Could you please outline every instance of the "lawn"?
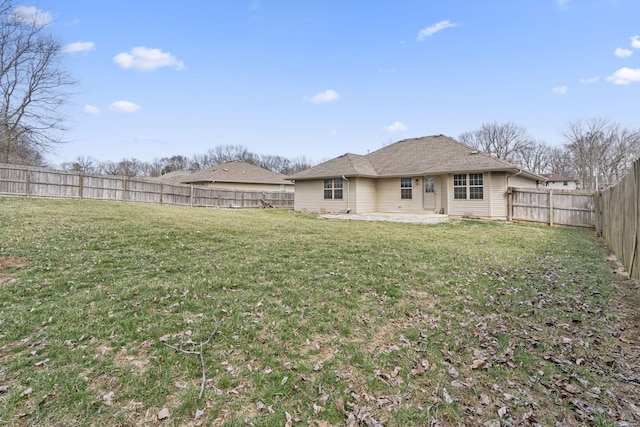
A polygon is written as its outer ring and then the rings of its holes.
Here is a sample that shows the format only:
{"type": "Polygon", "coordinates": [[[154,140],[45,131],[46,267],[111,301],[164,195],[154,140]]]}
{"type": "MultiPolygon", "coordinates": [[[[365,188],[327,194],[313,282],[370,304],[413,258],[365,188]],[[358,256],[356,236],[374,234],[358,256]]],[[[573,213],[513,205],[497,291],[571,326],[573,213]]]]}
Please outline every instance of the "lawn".
{"type": "Polygon", "coordinates": [[[621,315],[611,307],[616,295],[613,276],[597,239],[589,231],[474,221],[455,221],[432,225],[330,220],[279,210],[198,209],[127,203],[0,198],[0,425],[302,425],[487,425],[614,425],[625,420],[633,424],[637,400],[619,395],[625,386],[623,359],[615,356],[634,346],[635,337],[616,330],[621,315]]]}

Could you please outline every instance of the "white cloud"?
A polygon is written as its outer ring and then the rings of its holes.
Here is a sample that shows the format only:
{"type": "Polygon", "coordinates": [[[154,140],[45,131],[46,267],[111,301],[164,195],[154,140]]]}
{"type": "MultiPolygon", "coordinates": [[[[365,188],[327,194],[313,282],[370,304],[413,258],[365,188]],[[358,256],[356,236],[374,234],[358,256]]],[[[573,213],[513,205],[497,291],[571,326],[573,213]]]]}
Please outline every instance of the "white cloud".
{"type": "Polygon", "coordinates": [[[94,49],[95,46],[95,42],[74,42],[76,43],[71,43],[64,46],[62,50],[65,53],[70,53],[72,54],[80,52],[86,52],[94,49]]]}
{"type": "Polygon", "coordinates": [[[631,37],[631,46],[636,49],[640,49],[640,36],[636,36],[638,35],[631,37]]]}
{"type": "Polygon", "coordinates": [[[617,48],[614,53],[616,57],[630,57],[633,53],[633,51],[629,49],[617,48]]]}
{"type": "Polygon", "coordinates": [[[178,60],[175,56],[169,53],[163,52],[159,49],[152,49],[144,47],[134,47],[129,53],[125,52],[120,53],[113,58],[116,63],[122,67],[127,69],[132,68],[141,71],[153,71],[162,67],[174,67],[178,70],[187,69],[183,62],[178,60]]]}
{"type": "Polygon", "coordinates": [[[561,95],[566,94],[568,91],[568,87],[564,86],[559,86],[561,87],[556,87],[552,89],[554,93],[561,95]]]}
{"type": "Polygon", "coordinates": [[[319,92],[308,100],[312,102],[318,104],[322,103],[326,103],[338,100],[341,96],[335,91],[330,89],[323,92],[319,92]]]}
{"type": "Polygon", "coordinates": [[[86,104],[83,110],[86,114],[95,115],[99,114],[100,113],[100,109],[98,107],[91,105],[86,104]]]}
{"type": "Polygon", "coordinates": [[[113,112],[131,113],[135,112],[141,108],[141,106],[129,101],[120,100],[113,103],[109,106],[109,110],[113,112]]]}
{"type": "Polygon", "coordinates": [[[599,76],[596,76],[592,77],[584,78],[580,79],[580,83],[586,84],[590,84],[597,83],[599,80],[599,76]]]}
{"type": "Polygon", "coordinates": [[[34,6],[19,6],[14,9],[14,17],[17,21],[25,23],[30,25],[33,24],[39,27],[43,27],[51,23],[53,19],[51,13],[43,11],[34,6]]]}
{"type": "Polygon", "coordinates": [[[615,72],[614,74],[606,78],[606,80],[618,85],[627,85],[633,82],[640,82],[640,69],[632,69],[627,67],[623,67],[615,72]]]}
{"type": "Polygon", "coordinates": [[[396,121],[391,125],[385,127],[385,130],[392,133],[400,131],[404,131],[408,129],[406,125],[405,126],[402,122],[396,121]]]}
{"type": "Polygon", "coordinates": [[[560,6],[564,6],[568,4],[571,0],[556,0],[556,3],[560,6]]]}
{"type": "Polygon", "coordinates": [[[447,28],[457,27],[460,24],[450,22],[449,20],[445,20],[437,23],[429,27],[427,27],[421,30],[417,38],[418,41],[422,41],[426,38],[431,36],[438,32],[447,28]]]}

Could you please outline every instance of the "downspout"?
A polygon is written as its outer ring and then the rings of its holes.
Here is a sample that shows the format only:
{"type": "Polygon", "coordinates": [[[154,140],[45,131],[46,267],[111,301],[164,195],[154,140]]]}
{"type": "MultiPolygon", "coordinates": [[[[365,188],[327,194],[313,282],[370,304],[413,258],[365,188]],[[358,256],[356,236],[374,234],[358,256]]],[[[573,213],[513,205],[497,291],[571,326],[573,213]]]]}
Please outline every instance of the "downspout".
{"type": "Polygon", "coordinates": [[[350,182],[343,174],[341,178],[347,182],[347,209],[346,213],[350,213],[350,182]]]}

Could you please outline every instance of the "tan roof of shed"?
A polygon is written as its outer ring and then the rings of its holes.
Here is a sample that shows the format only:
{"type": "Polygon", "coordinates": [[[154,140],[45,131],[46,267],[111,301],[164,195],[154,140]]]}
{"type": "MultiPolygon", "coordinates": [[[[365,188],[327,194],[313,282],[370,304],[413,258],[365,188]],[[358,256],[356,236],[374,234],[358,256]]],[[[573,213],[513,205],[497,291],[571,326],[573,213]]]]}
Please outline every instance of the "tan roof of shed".
{"type": "MultiPolygon", "coordinates": [[[[287,178],[294,180],[316,179],[340,176],[386,177],[449,173],[475,171],[520,171],[518,167],[508,161],[496,158],[443,135],[438,135],[402,140],[363,156],[349,153],[295,174],[287,178]]],[[[544,179],[528,172],[522,172],[536,178],[544,179]]]]}
{"type": "Polygon", "coordinates": [[[285,179],[285,175],[273,172],[246,162],[236,161],[233,161],[224,163],[190,174],[180,181],[187,184],[201,182],[249,183],[260,184],[292,184],[285,179]]]}

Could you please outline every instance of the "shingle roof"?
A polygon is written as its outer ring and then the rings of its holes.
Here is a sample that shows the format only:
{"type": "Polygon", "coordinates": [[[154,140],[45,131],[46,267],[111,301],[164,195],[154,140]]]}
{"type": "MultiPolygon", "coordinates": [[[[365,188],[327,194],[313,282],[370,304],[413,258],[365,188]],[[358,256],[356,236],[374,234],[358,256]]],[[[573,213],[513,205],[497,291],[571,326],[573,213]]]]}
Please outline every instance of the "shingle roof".
{"type": "Polygon", "coordinates": [[[293,180],[318,179],[339,176],[352,176],[383,177],[434,174],[473,171],[519,171],[518,167],[507,161],[486,154],[444,135],[438,135],[402,140],[363,156],[352,154],[346,154],[288,177],[293,180]]]}
{"type": "Polygon", "coordinates": [[[285,175],[273,172],[263,168],[245,162],[237,161],[233,161],[214,166],[207,169],[190,174],[181,180],[182,183],[211,182],[253,183],[256,184],[292,184],[285,179],[285,175]]]}
{"type": "Polygon", "coordinates": [[[189,171],[180,170],[176,170],[154,178],[160,181],[171,184],[177,184],[181,183],[182,179],[189,175],[189,171]]]}
{"type": "Polygon", "coordinates": [[[558,174],[547,174],[542,176],[544,176],[547,180],[549,182],[557,182],[572,181],[576,181],[575,179],[571,178],[558,174]]]}
{"type": "Polygon", "coordinates": [[[309,176],[314,178],[319,177],[352,176],[360,176],[375,177],[379,175],[365,156],[349,153],[343,155],[300,172],[288,178],[302,179],[302,176],[306,177],[310,172],[309,176]]]}

